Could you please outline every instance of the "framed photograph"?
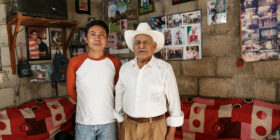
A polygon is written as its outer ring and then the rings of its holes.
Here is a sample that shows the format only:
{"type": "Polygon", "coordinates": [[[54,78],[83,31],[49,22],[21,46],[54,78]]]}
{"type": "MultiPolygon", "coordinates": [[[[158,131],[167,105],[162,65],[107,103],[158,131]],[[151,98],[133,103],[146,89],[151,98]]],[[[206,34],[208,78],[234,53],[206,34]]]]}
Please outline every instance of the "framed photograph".
{"type": "Polygon", "coordinates": [[[29,60],[47,60],[51,59],[51,53],[50,55],[51,49],[49,42],[48,28],[44,27],[40,27],[28,26],[26,28],[27,50],[28,61],[29,60]]]}
{"type": "Polygon", "coordinates": [[[154,5],[153,0],[138,0],[138,5],[139,15],[141,15],[149,13],[154,11],[154,5]]]}
{"type": "Polygon", "coordinates": [[[30,80],[31,83],[38,83],[51,82],[51,65],[49,64],[32,64],[31,66],[32,76],[30,80]]]}
{"type": "Polygon", "coordinates": [[[85,35],[86,29],[84,28],[80,28],[78,29],[77,29],[73,36],[72,43],[72,45],[85,45],[86,44],[85,39],[85,35]]]}
{"type": "Polygon", "coordinates": [[[172,5],[174,5],[186,2],[193,1],[195,0],[172,0],[172,5]]]}
{"type": "Polygon", "coordinates": [[[128,10],[126,14],[127,14],[127,20],[137,20],[138,18],[138,11],[136,10],[128,10]]]}
{"type": "Polygon", "coordinates": [[[89,14],[90,16],[90,0],[75,0],[76,10],[77,13],[82,14],[89,14]]]}
{"type": "Polygon", "coordinates": [[[73,57],[81,54],[85,52],[86,52],[85,46],[71,46],[70,49],[70,56],[73,57]]]}
{"type": "Polygon", "coordinates": [[[50,36],[51,42],[51,46],[62,46],[63,45],[62,40],[62,30],[60,29],[50,29],[50,36]]]}
{"type": "Polygon", "coordinates": [[[108,9],[109,25],[109,31],[112,32],[120,32],[120,20],[122,19],[126,19],[126,17],[127,5],[119,6],[117,6],[117,1],[111,1],[109,2],[108,3],[108,9]]]}
{"type": "Polygon", "coordinates": [[[94,17],[88,17],[88,23],[89,23],[96,20],[96,18],[94,17]]]}

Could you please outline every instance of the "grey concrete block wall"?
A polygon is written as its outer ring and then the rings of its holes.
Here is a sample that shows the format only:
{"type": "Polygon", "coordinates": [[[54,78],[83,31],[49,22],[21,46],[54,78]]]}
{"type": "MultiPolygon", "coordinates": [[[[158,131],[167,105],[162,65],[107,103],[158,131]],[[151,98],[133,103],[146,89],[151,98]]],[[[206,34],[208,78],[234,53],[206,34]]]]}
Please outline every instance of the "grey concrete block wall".
{"type": "MultiPolygon", "coordinates": [[[[227,98],[254,98],[266,101],[276,102],[280,103],[280,75],[278,71],[280,68],[280,61],[269,61],[245,63],[243,67],[237,68],[236,63],[238,57],[241,57],[240,40],[240,27],[239,2],[235,0],[227,0],[227,24],[208,25],[207,20],[207,0],[197,0],[176,5],[172,5],[170,0],[155,0],[155,11],[151,13],[139,16],[139,20],[129,21],[128,28],[132,29],[134,23],[143,22],[149,22],[150,18],[165,15],[181,12],[190,11],[201,9],[202,13],[202,37],[203,59],[200,61],[168,61],[173,67],[177,80],[179,91],[182,96],[197,96],[227,98]]],[[[0,40],[1,54],[3,69],[7,74],[7,83],[0,85],[0,95],[2,90],[6,90],[12,92],[4,96],[10,101],[6,103],[0,101],[0,108],[14,104],[18,105],[36,98],[43,97],[50,98],[55,97],[55,90],[50,83],[46,84],[38,84],[36,85],[30,84],[27,78],[20,79],[15,75],[11,75],[11,69],[9,53],[5,14],[7,6],[0,1],[0,40]],[[16,92],[20,84],[20,89],[18,95],[16,92]]],[[[68,16],[69,20],[78,20],[78,27],[85,27],[88,17],[93,17],[107,21],[107,1],[97,0],[91,1],[91,15],[79,14],[75,13],[75,3],[71,0],[67,0],[68,16]]],[[[25,28],[22,26],[18,35],[17,44],[21,42],[25,49],[26,47],[25,28]]],[[[63,96],[67,95],[64,82],[58,85],[59,96],[63,96]]],[[[128,5],[128,9],[137,9],[137,0],[133,0],[134,4],[128,5]]],[[[122,55],[116,55],[120,58],[133,58],[133,53],[122,55]]],[[[26,49],[23,53],[26,54],[26,49]]],[[[69,34],[69,30],[66,32],[69,34]]]]}

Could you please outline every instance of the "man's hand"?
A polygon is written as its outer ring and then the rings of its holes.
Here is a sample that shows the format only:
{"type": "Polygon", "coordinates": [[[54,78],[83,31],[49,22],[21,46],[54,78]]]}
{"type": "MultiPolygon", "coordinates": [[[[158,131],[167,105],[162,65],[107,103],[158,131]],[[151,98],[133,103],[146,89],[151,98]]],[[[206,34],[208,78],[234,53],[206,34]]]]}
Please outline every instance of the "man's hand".
{"type": "Polygon", "coordinates": [[[176,127],[169,127],[168,133],[166,137],[166,140],[174,140],[175,133],[176,129],[176,127]]]}

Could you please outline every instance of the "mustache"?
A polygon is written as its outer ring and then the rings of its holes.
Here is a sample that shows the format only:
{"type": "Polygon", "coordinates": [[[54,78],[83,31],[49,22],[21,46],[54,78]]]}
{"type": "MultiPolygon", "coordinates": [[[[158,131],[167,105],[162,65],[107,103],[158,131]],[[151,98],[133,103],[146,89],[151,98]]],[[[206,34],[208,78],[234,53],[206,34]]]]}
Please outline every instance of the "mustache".
{"type": "Polygon", "coordinates": [[[137,53],[140,52],[147,52],[147,50],[145,49],[139,49],[138,48],[137,53]]]}

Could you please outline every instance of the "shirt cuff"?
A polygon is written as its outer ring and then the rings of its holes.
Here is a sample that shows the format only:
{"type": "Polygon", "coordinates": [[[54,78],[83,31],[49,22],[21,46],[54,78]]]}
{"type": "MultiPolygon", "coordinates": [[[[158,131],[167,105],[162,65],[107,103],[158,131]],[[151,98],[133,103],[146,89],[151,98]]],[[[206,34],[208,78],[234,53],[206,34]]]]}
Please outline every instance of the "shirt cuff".
{"type": "Polygon", "coordinates": [[[184,119],[184,113],[182,112],[181,111],[180,116],[174,116],[176,117],[172,116],[167,117],[166,121],[168,126],[174,127],[178,127],[183,125],[184,119]]]}
{"type": "Polygon", "coordinates": [[[123,114],[119,114],[114,111],[113,113],[114,117],[115,120],[116,118],[118,122],[123,122],[124,119],[123,114]]]}

